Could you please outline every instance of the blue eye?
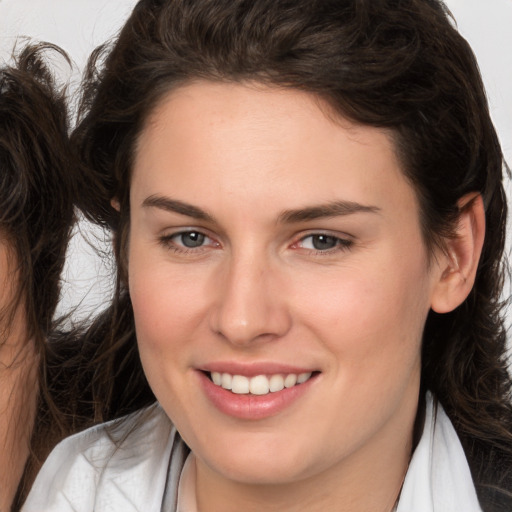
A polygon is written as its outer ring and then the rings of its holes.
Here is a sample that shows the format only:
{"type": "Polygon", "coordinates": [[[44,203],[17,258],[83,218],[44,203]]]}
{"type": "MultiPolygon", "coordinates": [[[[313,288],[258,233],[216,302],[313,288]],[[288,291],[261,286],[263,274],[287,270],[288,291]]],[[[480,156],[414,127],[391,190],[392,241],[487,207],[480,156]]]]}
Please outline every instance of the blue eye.
{"type": "Polygon", "coordinates": [[[340,249],[341,250],[349,248],[352,243],[350,240],[342,239],[338,237],[331,235],[319,233],[306,236],[299,242],[301,248],[321,252],[326,252],[332,250],[340,249]]]}
{"type": "Polygon", "coordinates": [[[311,238],[311,244],[315,250],[326,250],[334,248],[337,244],[338,240],[335,237],[326,235],[313,235],[309,238],[311,238]]]}
{"type": "Polygon", "coordinates": [[[196,252],[196,250],[205,248],[209,246],[215,247],[217,243],[205,234],[199,231],[189,230],[191,231],[184,231],[161,237],[159,242],[166,248],[178,252],[186,253],[190,251],[196,252]]]}
{"type": "Polygon", "coordinates": [[[193,231],[181,233],[173,236],[173,241],[179,240],[180,245],[182,245],[187,248],[196,248],[202,246],[207,238],[204,234],[193,231]]]}

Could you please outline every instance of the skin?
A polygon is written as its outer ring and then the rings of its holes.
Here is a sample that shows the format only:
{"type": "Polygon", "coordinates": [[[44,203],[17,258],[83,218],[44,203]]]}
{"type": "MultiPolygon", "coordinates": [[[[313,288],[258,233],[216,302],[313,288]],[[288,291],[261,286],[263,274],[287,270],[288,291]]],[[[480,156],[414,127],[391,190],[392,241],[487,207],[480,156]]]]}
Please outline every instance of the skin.
{"type": "Polygon", "coordinates": [[[10,510],[29,452],[30,435],[32,430],[36,406],[37,384],[37,370],[38,358],[33,344],[27,339],[25,313],[22,306],[18,306],[10,318],[8,316],[16,290],[16,272],[9,244],[5,239],[0,239],[0,268],[4,272],[0,277],[0,310],[1,314],[0,373],[0,512],[6,512],[10,510]]]}
{"type": "Polygon", "coordinates": [[[132,177],[128,262],[129,284],[142,363],[154,393],[196,456],[196,493],[199,511],[283,510],[389,511],[394,505],[411,456],[413,428],[419,396],[421,338],[427,314],[432,306],[452,308],[446,296],[458,270],[451,272],[449,250],[429,260],[420,229],[418,205],[413,188],[403,176],[389,133],[376,128],[356,125],[333,115],[319,99],[304,92],[255,85],[203,82],[186,85],[170,93],[154,110],[139,138],[132,177]],[[279,413],[262,419],[239,419],[219,411],[202,391],[200,370],[218,361],[244,364],[273,363],[292,365],[318,372],[300,397],[279,413]],[[302,218],[305,209],[344,201],[345,210],[311,219],[302,218]],[[205,234],[203,245],[186,248],[183,231],[205,234]],[[314,249],[322,234],[334,245],[327,250],[314,249]],[[206,214],[201,219],[191,206],[206,214]]]}

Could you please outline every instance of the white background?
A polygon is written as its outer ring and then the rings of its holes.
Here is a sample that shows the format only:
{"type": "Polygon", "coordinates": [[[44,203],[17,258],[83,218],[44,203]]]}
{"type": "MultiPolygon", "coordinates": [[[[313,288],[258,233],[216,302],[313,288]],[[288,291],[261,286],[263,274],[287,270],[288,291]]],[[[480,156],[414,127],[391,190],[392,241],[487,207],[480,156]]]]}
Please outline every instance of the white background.
{"type": "MultiPolygon", "coordinates": [[[[26,36],[55,43],[65,49],[72,56],[78,71],[84,64],[88,55],[93,48],[115,34],[128,15],[136,0],[0,0],[0,62],[8,60],[17,36],[26,36]]],[[[488,94],[492,115],[499,134],[507,162],[512,163],[512,0],[446,0],[447,5],[454,15],[461,33],[471,43],[479,62],[488,94]]],[[[81,317],[87,315],[95,305],[108,301],[111,278],[111,273],[104,259],[93,257],[94,252],[81,237],[75,237],[71,246],[66,271],[66,284],[61,309],[65,311],[81,302],[79,310],[81,317]]],[[[88,238],[102,235],[87,228],[88,238]]],[[[80,76],[77,70],[71,79],[75,86],[80,76]]],[[[91,244],[98,245],[97,240],[93,239],[91,244]]]]}

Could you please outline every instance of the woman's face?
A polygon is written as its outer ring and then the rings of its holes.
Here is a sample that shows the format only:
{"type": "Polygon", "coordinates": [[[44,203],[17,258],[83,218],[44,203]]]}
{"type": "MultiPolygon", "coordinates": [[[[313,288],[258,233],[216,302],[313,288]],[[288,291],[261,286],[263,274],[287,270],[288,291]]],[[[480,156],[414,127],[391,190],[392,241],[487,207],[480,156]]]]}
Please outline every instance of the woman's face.
{"type": "Polygon", "coordinates": [[[131,187],[131,219],[129,245],[129,284],[142,363],[155,395],[207,472],[222,478],[251,483],[293,483],[329,471],[342,472],[396,454],[397,448],[410,446],[420,384],[420,351],[422,332],[439,275],[435,260],[430,268],[420,229],[418,205],[413,189],[402,173],[389,133],[336,118],[320,100],[306,93],[254,85],[199,82],[176,89],[159,104],[143,130],[137,148],[131,187]]]}

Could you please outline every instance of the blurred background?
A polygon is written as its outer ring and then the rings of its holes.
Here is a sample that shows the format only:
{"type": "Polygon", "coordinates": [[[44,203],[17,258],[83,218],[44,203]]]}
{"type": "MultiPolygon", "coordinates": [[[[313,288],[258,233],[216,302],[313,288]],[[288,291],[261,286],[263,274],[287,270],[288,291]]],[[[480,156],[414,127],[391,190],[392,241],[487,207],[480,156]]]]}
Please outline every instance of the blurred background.
{"type": "MultiPolygon", "coordinates": [[[[114,37],[135,4],[137,0],[0,0],[0,63],[9,62],[14,45],[24,46],[25,38],[50,42],[62,47],[71,57],[75,65],[72,73],[63,62],[55,62],[57,69],[61,70],[63,80],[70,82],[70,93],[75,94],[80,78],[80,74],[91,50],[108,39],[114,37]]],[[[470,43],[478,59],[488,95],[491,111],[508,164],[512,166],[512,0],[445,0],[453,14],[460,32],[470,43]]],[[[69,255],[65,271],[65,282],[59,312],[64,313],[74,310],[74,318],[87,318],[110,298],[113,280],[110,256],[110,242],[101,231],[94,229],[85,222],[80,222],[69,249],[69,255]]],[[[507,190],[512,199],[511,187],[508,181],[507,190]]],[[[512,312],[508,323],[512,324],[512,312]]]]}

